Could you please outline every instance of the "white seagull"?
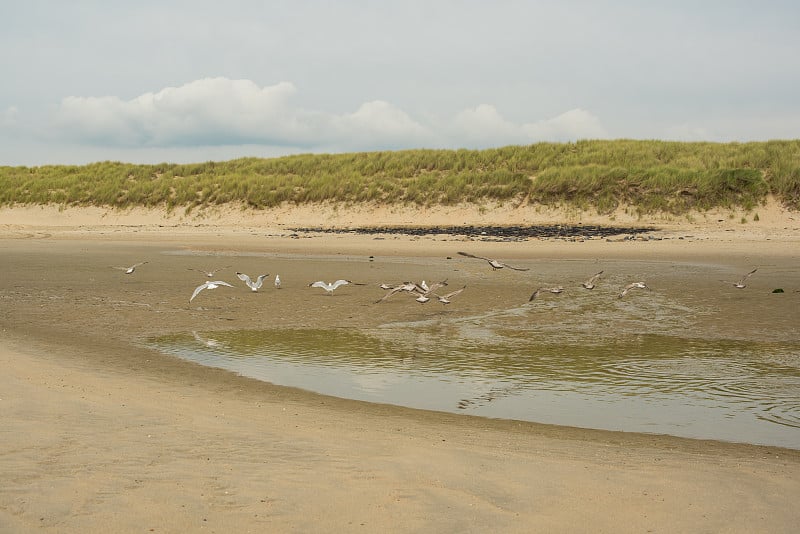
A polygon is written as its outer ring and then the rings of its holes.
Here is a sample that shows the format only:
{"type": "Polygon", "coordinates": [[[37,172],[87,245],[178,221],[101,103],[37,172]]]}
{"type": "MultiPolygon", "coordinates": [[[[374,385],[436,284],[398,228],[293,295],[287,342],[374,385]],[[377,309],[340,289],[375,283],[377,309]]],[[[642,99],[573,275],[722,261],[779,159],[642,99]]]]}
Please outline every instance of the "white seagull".
{"type": "Polygon", "coordinates": [[[264,280],[269,274],[265,274],[259,275],[255,281],[251,280],[251,278],[246,274],[240,272],[236,272],[239,279],[245,282],[248,287],[254,292],[257,292],[262,285],[264,280]]]}
{"type": "Polygon", "coordinates": [[[505,267],[513,270],[522,271],[527,271],[530,269],[526,268],[515,267],[497,260],[479,256],[464,252],[458,252],[458,254],[463,256],[472,258],[481,259],[488,262],[494,271],[505,267]]]}
{"type": "Polygon", "coordinates": [[[604,271],[601,270],[582,283],[583,287],[590,290],[596,286],[597,281],[603,273],[604,271]]]}
{"type": "Polygon", "coordinates": [[[759,269],[757,268],[756,268],[744,275],[739,281],[735,282],[732,283],[734,287],[741,289],[745,288],[746,286],[746,280],[759,269]]]}
{"type": "Polygon", "coordinates": [[[627,285],[622,291],[617,298],[623,298],[630,290],[635,289],[651,289],[643,282],[634,282],[627,285]]]}
{"type": "Polygon", "coordinates": [[[459,289],[444,295],[435,295],[440,303],[445,304],[449,304],[451,298],[456,296],[462,292],[466,287],[466,285],[459,289]]]}
{"type": "Polygon", "coordinates": [[[528,302],[530,302],[537,298],[540,292],[548,292],[556,294],[563,292],[564,288],[560,286],[556,287],[542,287],[535,290],[530,297],[528,302]]]}
{"type": "Polygon", "coordinates": [[[279,275],[276,274],[275,280],[274,281],[274,285],[276,289],[280,289],[281,287],[281,281],[279,275]]]}
{"type": "Polygon", "coordinates": [[[189,300],[191,302],[202,290],[207,289],[215,289],[221,286],[234,287],[234,286],[224,281],[208,281],[196,288],[193,293],[189,300]]]}
{"type": "Polygon", "coordinates": [[[466,285],[461,288],[457,290],[444,295],[440,295],[433,293],[424,294],[420,294],[415,300],[420,303],[425,303],[432,299],[427,295],[431,294],[437,298],[437,300],[443,304],[449,304],[451,298],[461,293],[466,287],[466,285]]]}
{"type": "Polygon", "coordinates": [[[331,284],[323,281],[317,281],[310,284],[309,283],[309,287],[317,287],[322,288],[329,294],[327,295],[332,295],[333,291],[340,286],[348,284],[352,284],[353,282],[346,280],[341,279],[337,280],[331,284]]]}
{"type": "Polygon", "coordinates": [[[133,265],[129,267],[115,267],[115,269],[122,270],[126,273],[124,274],[130,274],[134,273],[135,269],[140,266],[148,263],[148,261],[143,261],[145,262],[140,262],[133,265]]]}
{"type": "Polygon", "coordinates": [[[216,273],[222,270],[229,268],[231,266],[225,266],[227,267],[222,267],[214,270],[208,271],[200,269],[190,268],[187,269],[199,272],[203,274],[209,278],[213,277],[216,273]]]}
{"type": "Polygon", "coordinates": [[[437,289],[448,285],[447,280],[433,283],[429,285],[423,280],[419,285],[412,282],[404,282],[396,286],[390,286],[387,284],[380,284],[381,289],[390,290],[387,294],[375,303],[379,303],[387,299],[397,293],[403,291],[415,294],[421,297],[426,297],[437,289]]]}

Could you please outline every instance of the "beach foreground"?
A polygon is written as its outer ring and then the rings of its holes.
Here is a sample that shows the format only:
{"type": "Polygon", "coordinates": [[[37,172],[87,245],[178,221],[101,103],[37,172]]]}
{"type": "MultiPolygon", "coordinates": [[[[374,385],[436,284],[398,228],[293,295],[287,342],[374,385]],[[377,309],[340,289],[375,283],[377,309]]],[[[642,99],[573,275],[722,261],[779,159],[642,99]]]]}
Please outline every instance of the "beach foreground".
{"type": "MultiPolygon", "coordinates": [[[[379,314],[354,290],[330,298],[304,287],[310,280],[348,277],[371,284],[403,278],[404,263],[435,274],[449,272],[444,256],[465,249],[524,262],[561,260],[674,261],[721,264],[736,272],[749,265],[771,265],[775,282],[797,267],[800,231],[793,215],[784,213],[768,225],[675,225],[649,242],[565,241],[488,242],[443,236],[424,238],[314,234],[294,236],[281,224],[247,226],[197,221],[173,225],[109,223],[108,218],[37,222],[0,210],[0,248],[2,252],[0,372],[0,473],[0,531],[109,532],[191,532],[337,531],[582,532],[704,531],[713,532],[793,532],[800,517],[795,506],[800,493],[800,450],[483,419],[343,400],[263,383],[162,355],[141,346],[143,339],[167,333],[253,328],[370,326],[407,316],[406,306],[388,306],[379,314]],[[286,281],[284,289],[250,294],[240,288],[187,302],[196,278],[187,269],[231,265],[253,274],[263,266],[276,267],[286,281]],[[111,267],[149,261],[130,277],[111,267]]],[[[770,320],[780,332],[791,332],[798,294],[789,286],[785,301],[770,320]]],[[[465,292],[461,309],[474,311],[482,305],[481,296],[465,292]]],[[[445,312],[420,307],[419,317],[445,312]]],[[[512,290],[496,283],[502,298],[512,290]]],[[[452,304],[445,313],[462,313],[452,304]]],[[[496,287],[488,277],[483,289],[496,287]]]]}

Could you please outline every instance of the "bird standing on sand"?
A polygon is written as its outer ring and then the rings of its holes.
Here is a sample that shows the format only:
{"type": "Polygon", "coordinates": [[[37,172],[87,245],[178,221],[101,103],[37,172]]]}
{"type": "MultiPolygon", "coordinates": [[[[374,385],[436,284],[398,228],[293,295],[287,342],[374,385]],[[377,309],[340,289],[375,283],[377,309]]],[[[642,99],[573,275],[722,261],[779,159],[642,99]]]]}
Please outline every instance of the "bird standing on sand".
{"type": "Polygon", "coordinates": [[[634,282],[627,285],[622,291],[617,298],[623,298],[630,290],[635,289],[651,289],[643,282],[634,282]]]}
{"type": "Polygon", "coordinates": [[[281,281],[279,275],[276,274],[275,280],[274,281],[274,285],[276,289],[280,289],[281,287],[281,281]]]}
{"type": "Polygon", "coordinates": [[[532,301],[538,297],[539,293],[544,292],[548,292],[556,294],[563,292],[564,288],[560,286],[556,287],[548,287],[550,288],[545,287],[539,288],[534,291],[530,297],[528,302],[532,301]]]}
{"type": "Polygon", "coordinates": [[[136,268],[140,266],[148,263],[148,261],[143,261],[145,262],[140,262],[133,265],[129,267],[115,267],[115,269],[122,270],[126,273],[123,274],[133,274],[136,268]]]}
{"type": "Polygon", "coordinates": [[[247,274],[236,272],[238,278],[246,283],[246,284],[253,292],[257,292],[262,285],[264,279],[270,274],[265,274],[259,275],[255,281],[251,280],[251,279],[247,274]]]}
{"type": "Polygon", "coordinates": [[[597,281],[603,273],[604,271],[601,270],[582,283],[583,287],[590,290],[595,288],[597,281]]]}
{"type": "Polygon", "coordinates": [[[340,286],[348,284],[352,284],[353,282],[346,280],[341,279],[337,280],[331,284],[323,281],[317,281],[310,284],[309,283],[309,287],[318,287],[323,289],[329,294],[327,295],[332,295],[333,291],[340,286]]]}
{"type": "Polygon", "coordinates": [[[207,289],[215,289],[221,286],[234,287],[234,286],[224,281],[208,281],[196,288],[193,293],[189,300],[191,302],[202,290],[207,289]]]}
{"type": "Polygon", "coordinates": [[[209,271],[203,270],[202,269],[188,268],[188,270],[191,270],[199,272],[203,274],[209,278],[213,277],[216,273],[220,271],[228,268],[230,266],[225,266],[227,267],[224,267],[209,271]]]}
{"type": "Polygon", "coordinates": [[[463,256],[482,260],[487,261],[494,270],[501,269],[505,267],[513,270],[522,271],[527,271],[530,269],[526,268],[515,267],[505,263],[497,260],[479,256],[464,252],[458,252],[458,254],[463,256]]]}

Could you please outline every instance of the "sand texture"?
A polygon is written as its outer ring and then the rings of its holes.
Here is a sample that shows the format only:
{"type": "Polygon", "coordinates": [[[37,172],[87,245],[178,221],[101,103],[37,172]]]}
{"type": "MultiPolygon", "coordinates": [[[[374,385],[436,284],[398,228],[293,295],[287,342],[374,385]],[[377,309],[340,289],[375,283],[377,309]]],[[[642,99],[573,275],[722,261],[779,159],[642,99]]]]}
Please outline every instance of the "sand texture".
{"type": "MultiPolygon", "coordinates": [[[[571,280],[598,259],[658,284],[658,272],[668,272],[658,291],[679,293],[684,284],[700,284],[668,269],[676,264],[707,273],[710,264],[730,276],[760,265],[756,288],[784,287],[782,300],[771,300],[767,291],[749,293],[748,308],[729,298],[703,328],[719,336],[796,340],[800,329],[800,217],[773,205],[749,214],[707,214],[690,219],[633,220],[660,227],[651,240],[529,240],[514,242],[441,235],[422,237],[308,233],[293,235],[292,226],[540,222],[533,211],[492,214],[479,210],[379,213],[375,210],[266,212],[250,217],[238,210],[188,216],[94,210],[0,209],[0,532],[795,532],[800,521],[800,443],[793,449],[495,420],[339,399],[257,381],[160,354],[140,344],[153,336],[180,332],[293,327],[339,328],[370,327],[402,319],[475,314],[530,291],[537,281],[562,273],[571,280]],[[377,283],[423,277],[469,277],[469,289],[448,307],[411,308],[393,302],[376,312],[377,283]],[[285,287],[252,294],[240,285],[188,300],[199,274],[188,269],[230,266],[224,278],[233,283],[231,271],[280,273],[285,287]],[[529,284],[520,289],[509,274],[456,255],[464,249],[531,267],[529,284]],[[329,297],[306,286],[310,281],[343,277],[365,283],[329,297]],[[148,261],[129,276],[116,268],[148,261]]],[[[572,215],[573,222],[628,224],[628,220],[572,215]]]]}

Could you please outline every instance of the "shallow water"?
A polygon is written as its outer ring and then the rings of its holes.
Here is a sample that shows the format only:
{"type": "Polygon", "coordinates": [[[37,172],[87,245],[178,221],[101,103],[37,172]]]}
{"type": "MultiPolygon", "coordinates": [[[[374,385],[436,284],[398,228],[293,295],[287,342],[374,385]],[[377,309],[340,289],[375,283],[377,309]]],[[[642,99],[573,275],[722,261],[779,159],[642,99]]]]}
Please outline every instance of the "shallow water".
{"type": "Polygon", "coordinates": [[[281,329],[182,334],[152,340],[151,346],[178,357],[277,384],[292,386],[339,397],[458,413],[602,429],[643,432],[800,448],[800,343],[789,340],[762,342],[694,337],[690,320],[662,302],[657,322],[649,314],[647,334],[640,334],[641,309],[626,315],[624,302],[618,302],[613,325],[602,323],[608,315],[588,308],[579,310],[584,320],[576,324],[565,324],[558,314],[547,314],[548,304],[536,302],[535,312],[529,305],[467,317],[442,317],[414,322],[397,322],[370,329],[281,329]]]}

